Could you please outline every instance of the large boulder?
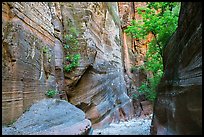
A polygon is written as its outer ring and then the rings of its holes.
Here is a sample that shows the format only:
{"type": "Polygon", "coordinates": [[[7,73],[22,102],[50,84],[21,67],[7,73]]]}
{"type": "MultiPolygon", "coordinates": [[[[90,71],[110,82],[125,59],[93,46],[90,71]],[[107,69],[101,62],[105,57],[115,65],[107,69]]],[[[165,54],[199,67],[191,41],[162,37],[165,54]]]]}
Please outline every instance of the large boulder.
{"type": "Polygon", "coordinates": [[[36,135],[74,135],[89,134],[91,130],[91,122],[87,119],[85,119],[85,114],[84,112],[73,105],[64,100],[54,99],[43,99],[37,103],[33,104],[18,120],[9,127],[6,127],[2,128],[2,134],[5,135],[36,135]]]}
{"type": "Polygon", "coordinates": [[[179,135],[202,134],[202,3],[184,2],[181,5],[181,9],[179,18],[179,22],[177,30],[172,37],[167,45],[164,50],[164,75],[158,88],[158,95],[155,104],[153,119],[152,124],[152,134],[179,135]]]}

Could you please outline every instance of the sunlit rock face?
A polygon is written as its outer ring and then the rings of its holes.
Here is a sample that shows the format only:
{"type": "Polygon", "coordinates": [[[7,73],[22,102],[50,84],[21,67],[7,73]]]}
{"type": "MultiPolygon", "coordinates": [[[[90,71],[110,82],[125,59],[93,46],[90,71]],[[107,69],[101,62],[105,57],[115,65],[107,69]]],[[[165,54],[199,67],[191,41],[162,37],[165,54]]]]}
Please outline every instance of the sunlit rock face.
{"type": "Polygon", "coordinates": [[[159,134],[170,135],[181,134],[185,135],[196,134],[202,134],[202,8],[201,3],[182,2],[181,9],[179,19],[178,29],[174,34],[167,45],[164,50],[164,75],[158,88],[158,96],[156,100],[155,105],[151,133],[159,135],[159,134]]]}
{"type": "Polygon", "coordinates": [[[7,124],[18,118],[29,107],[35,102],[47,97],[43,94],[50,89],[66,91],[68,97],[68,101],[80,108],[86,113],[86,117],[97,127],[101,127],[113,121],[130,118],[133,114],[131,101],[127,95],[123,74],[122,47],[120,40],[121,39],[120,20],[117,7],[117,3],[87,2],[70,3],[52,2],[4,2],[2,5],[2,91],[2,123],[7,124]],[[79,34],[78,38],[79,44],[79,51],[81,55],[80,65],[68,73],[63,70],[66,54],[63,46],[65,43],[64,36],[69,33],[69,26],[67,26],[67,21],[72,21],[72,27],[77,27],[79,34]]]}
{"type": "Polygon", "coordinates": [[[142,97],[134,98],[136,94],[138,96],[143,96],[139,93],[137,89],[142,85],[142,82],[146,81],[149,76],[149,74],[143,70],[135,67],[138,67],[144,64],[144,62],[148,46],[147,46],[151,39],[152,39],[152,35],[150,33],[146,39],[140,40],[133,38],[127,34],[126,35],[125,30],[130,24],[131,26],[131,22],[133,19],[142,21],[142,17],[138,14],[137,9],[139,7],[146,7],[147,3],[145,2],[118,2],[119,14],[121,21],[121,25],[123,36],[121,40],[123,44],[123,51],[122,49],[123,55],[124,66],[125,76],[125,80],[127,89],[127,93],[129,97],[134,99],[133,100],[134,111],[137,117],[141,112],[141,109],[139,104],[143,99],[140,98],[142,97]]]}
{"type": "MultiPolygon", "coordinates": [[[[67,92],[69,101],[86,112],[86,117],[92,121],[94,127],[102,127],[107,125],[112,121],[117,121],[121,119],[126,119],[131,118],[133,112],[132,109],[132,105],[130,100],[126,93],[127,92],[124,79],[123,72],[123,66],[121,54],[121,49],[122,49],[120,41],[121,34],[120,27],[120,23],[117,6],[117,3],[103,3],[99,2],[89,3],[81,2],[83,3],[63,3],[62,11],[63,21],[70,20],[79,31],[80,32],[79,37],[81,59],[80,60],[80,66],[73,71],[69,73],[65,73],[65,89],[67,92]]],[[[63,22],[65,27],[66,23],[67,22],[63,22]]]]}

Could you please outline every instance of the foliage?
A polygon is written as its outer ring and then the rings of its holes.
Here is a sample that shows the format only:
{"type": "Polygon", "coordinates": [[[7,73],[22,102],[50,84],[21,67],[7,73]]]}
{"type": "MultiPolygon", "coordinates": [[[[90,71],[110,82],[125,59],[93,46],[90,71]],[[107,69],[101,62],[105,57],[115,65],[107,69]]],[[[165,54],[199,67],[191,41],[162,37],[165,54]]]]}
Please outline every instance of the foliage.
{"type": "Polygon", "coordinates": [[[156,97],[156,89],[158,84],[159,84],[161,76],[157,75],[151,78],[148,78],[148,81],[141,83],[143,84],[139,87],[138,91],[141,93],[144,93],[145,97],[150,101],[154,101],[154,100],[156,97]]]}
{"type": "Polygon", "coordinates": [[[54,97],[58,92],[59,91],[53,90],[49,90],[44,94],[46,95],[50,98],[54,97]]]}
{"type": "Polygon", "coordinates": [[[65,35],[65,40],[66,44],[65,44],[64,48],[67,49],[77,50],[78,48],[79,43],[77,39],[78,35],[78,32],[75,27],[71,26],[73,27],[70,27],[69,32],[69,34],[65,35]]]}
{"type": "Polygon", "coordinates": [[[138,98],[138,94],[133,93],[132,96],[133,99],[137,99],[138,98]]]}
{"type": "Polygon", "coordinates": [[[81,54],[76,54],[70,55],[70,54],[66,56],[66,60],[69,62],[67,63],[71,62],[71,63],[64,66],[64,68],[66,72],[70,72],[71,70],[79,65],[80,55],[81,54]]]}
{"type": "Polygon", "coordinates": [[[132,73],[138,69],[136,66],[131,66],[130,71],[132,73]]]}
{"type": "Polygon", "coordinates": [[[145,69],[143,65],[139,66],[131,66],[130,71],[132,73],[137,70],[144,70],[145,69]]]}
{"type": "Polygon", "coordinates": [[[48,62],[51,62],[51,54],[49,48],[46,46],[45,45],[42,49],[43,53],[45,53],[48,59],[48,62]]]}
{"type": "MultiPolygon", "coordinates": [[[[65,35],[65,44],[64,46],[66,54],[66,59],[64,69],[66,72],[70,72],[73,69],[79,65],[80,55],[79,53],[76,53],[78,49],[79,45],[79,43],[77,39],[77,38],[79,34],[76,28],[72,26],[73,27],[69,27],[69,34],[65,35]]],[[[70,26],[70,22],[68,22],[68,26],[70,26]]]]}
{"type": "Polygon", "coordinates": [[[43,53],[48,53],[49,50],[48,47],[44,46],[43,49],[43,53]]]}
{"type": "Polygon", "coordinates": [[[180,3],[178,2],[148,2],[147,7],[140,7],[137,9],[138,13],[142,16],[142,20],[133,20],[131,21],[131,25],[127,27],[125,31],[128,35],[138,39],[141,40],[146,38],[150,32],[154,36],[150,43],[148,44],[148,48],[147,53],[145,58],[146,62],[144,64],[144,68],[146,72],[150,72],[154,75],[152,76],[154,77],[148,78],[148,80],[139,87],[139,91],[145,93],[148,99],[153,101],[155,97],[156,93],[155,91],[158,84],[163,74],[163,59],[162,61],[163,54],[162,52],[164,47],[167,43],[169,40],[171,36],[175,31],[177,27],[180,7],[180,3]]]}

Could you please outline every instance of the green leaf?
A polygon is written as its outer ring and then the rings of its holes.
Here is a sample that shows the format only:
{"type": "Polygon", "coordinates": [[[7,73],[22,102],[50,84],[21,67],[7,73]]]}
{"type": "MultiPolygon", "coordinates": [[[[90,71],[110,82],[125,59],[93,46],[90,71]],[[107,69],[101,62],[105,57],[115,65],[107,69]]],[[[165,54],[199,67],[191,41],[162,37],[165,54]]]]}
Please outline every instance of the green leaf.
{"type": "Polygon", "coordinates": [[[143,7],[137,8],[137,10],[138,14],[142,15],[142,19],[143,23],[139,20],[133,20],[131,21],[131,25],[127,27],[125,31],[128,35],[134,38],[138,38],[140,40],[144,39],[150,32],[154,33],[156,38],[153,38],[151,42],[148,45],[148,49],[145,57],[146,63],[145,61],[144,67],[145,71],[150,71],[153,75],[153,77],[148,79],[148,80],[139,87],[139,92],[143,92],[149,100],[153,100],[155,98],[156,94],[156,88],[163,74],[163,63],[162,56],[160,50],[161,49],[162,50],[176,29],[178,24],[178,18],[180,7],[180,3],[178,2],[148,2],[148,3],[147,7],[143,7]]]}

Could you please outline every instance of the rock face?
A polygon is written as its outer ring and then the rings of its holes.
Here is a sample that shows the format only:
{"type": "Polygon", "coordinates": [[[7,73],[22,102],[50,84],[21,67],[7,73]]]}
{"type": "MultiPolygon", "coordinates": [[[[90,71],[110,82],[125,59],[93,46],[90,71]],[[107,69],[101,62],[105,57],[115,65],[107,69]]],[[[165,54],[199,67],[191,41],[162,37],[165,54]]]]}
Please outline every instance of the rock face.
{"type": "Polygon", "coordinates": [[[72,3],[50,2],[4,2],[2,6],[2,83],[3,87],[2,92],[2,123],[7,124],[18,118],[23,112],[35,102],[44,98],[44,93],[49,89],[65,91],[69,102],[80,108],[86,113],[86,117],[94,124],[99,127],[107,124],[113,120],[117,121],[121,119],[129,119],[133,114],[131,101],[127,95],[123,73],[123,63],[121,54],[122,46],[120,41],[121,33],[119,16],[117,7],[117,3],[87,2],[72,3]],[[69,33],[72,27],[76,28],[79,33],[77,40],[79,41],[79,52],[81,56],[80,65],[68,73],[63,70],[66,54],[64,48],[65,41],[64,36],[69,33]],[[66,25],[70,22],[71,26],[66,25]]]}
{"type": "Polygon", "coordinates": [[[137,68],[145,63],[144,62],[148,46],[147,45],[150,41],[153,35],[149,34],[147,39],[141,40],[136,39],[131,37],[127,35],[124,31],[131,23],[132,19],[138,20],[142,20],[141,16],[138,14],[137,9],[139,7],[144,7],[148,4],[145,2],[118,2],[119,12],[120,18],[122,23],[121,24],[122,31],[123,35],[122,40],[124,46],[123,47],[123,57],[125,73],[125,77],[126,85],[128,91],[127,95],[131,98],[133,98],[134,113],[136,116],[140,116],[137,114],[141,114],[140,102],[143,101],[140,96],[141,96],[137,89],[141,86],[142,82],[146,81],[148,75],[144,70],[137,68]],[[136,94],[138,96],[139,94],[139,97],[135,98],[136,94]]]}
{"type": "Polygon", "coordinates": [[[53,34],[54,28],[51,22],[51,16],[49,7],[47,3],[41,3],[9,2],[11,3],[5,2],[2,5],[2,86],[2,122],[3,124],[11,122],[22,114],[25,109],[29,107],[32,103],[45,97],[44,94],[46,90],[51,89],[55,89],[56,85],[55,68],[55,54],[53,48],[55,45],[55,38],[53,34]]]}
{"type": "MultiPolygon", "coordinates": [[[[131,118],[133,114],[131,101],[127,95],[123,73],[123,66],[121,54],[122,47],[120,41],[120,23],[118,11],[117,7],[117,3],[103,3],[99,2],[93,3],[86,3],[64,3],[62,8],[62,12],[63,20],[69,20],[73,23],[75,28],[78,28],[79,34],[80,49],[79,51],[81,55],[80,66],[73,71],[69,73],[65,73],[65,89],[67,92],[69,101],[73,104],[82,109],[86,113],[86,117],[92,121],[94,127],[102,127],[108,124],[112,121],[117,121],[121,119],[126,119],[131,118]]],[[[64,26],[68,23],[64,22],[64,26]]],[[[68,33],[67,29],[65,33],[68,33]]]]}
{"type": "Polygon", "coordinates": [[[85,113],[81,110],[66,101],[57,99],[44,99],[34,104],[10,127],[6,128],[2,128],[2,134],[5,135],[77,135],[88,134],[91,130],[91,122],[87,119],[85,119],[85,113]]]}
{"type": "Polygon", "coordinates": [[[202,134],[202,8],[201,3],[183,2],[181,5],[181,9],[180,13],[179,22],[177,30],[172,37],[167,45],[164,50],[164,76],[158,88],[158,96],[154,106],[155,106],[152,124],[152,134],[160,134],[171,135],[180,134],[184,135],[197,134],[202,134]]]}
{"type": "Polygon", "coordinates": [[[137,9],[139,7],[144,7],[148,4],[145,2],[119,2],[118,4],[119,8],[119,12],[121,21],[121,26],[123,35],[122,40],[123,38],[124,48],[123,52],[124,56],[124,66],[127,77],[125,77],[126,82],[128,90],[128,95],[132,97],[134,94],[138,94],[137,89],[146,79],[148,75],[142,70],[138,68],[136,68],[144,64],[146,54],[148,46],[146,45],[151,41],[152,37],[152,33],[148,35],[147,39],[141,40],[134,38],[133,38],[125,33],[124,30],[130,25],[132,20],[140,20],[142,21],[141,15],[138,14],[137,9]]]}

